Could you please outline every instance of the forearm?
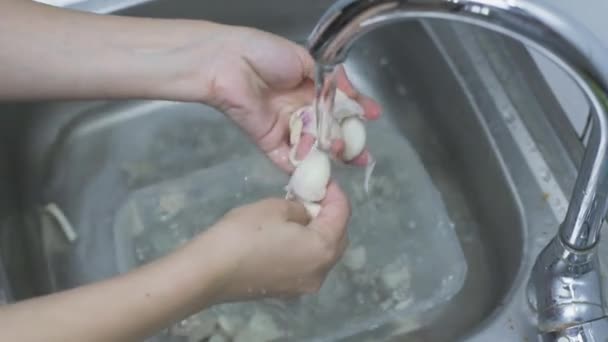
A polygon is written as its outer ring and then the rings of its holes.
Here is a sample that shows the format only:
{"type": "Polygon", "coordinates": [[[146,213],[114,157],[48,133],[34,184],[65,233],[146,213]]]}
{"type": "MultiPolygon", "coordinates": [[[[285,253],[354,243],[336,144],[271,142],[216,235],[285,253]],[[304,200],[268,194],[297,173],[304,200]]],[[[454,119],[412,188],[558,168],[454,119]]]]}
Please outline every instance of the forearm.
{"type": "Polygon", "coordinates": [[[123,341],[138,341],[175,321],[200,310],[213,302],[215,294],[222,285],[221,281],[225,263],[213,256],[219,254],[214,252],[215,245],[208,245],[189,246],[165,258],[122,276],[95,284],[56,294],[38,298],[3,307],[0,311],[0,341],[7,341],[92,342],[123,341]],[[209,254],[205,259],[205,267],[201,267],[201,260],[192,256],[200,256],[200,252],[192,253],[189,248],[205,248],[209,254]]]}
{"type": "MultiPolygon", "coordinates": [[[[194,71],[205,72],[196,66],[205,65],[205,57],[213,58],[212,52],[218,44],[223,26],[203,21],[169,20],[134,18],[90,14],[50,7],[27,0],[2,0],[0,4],[0,99],[63,99],[146,98],[176,100],[200,100],[190,88],[193,78],[204,79],[200,74],[194,75],[194,71]]],[[[198,84],[202,99],[206,84],[198,84]]]]}

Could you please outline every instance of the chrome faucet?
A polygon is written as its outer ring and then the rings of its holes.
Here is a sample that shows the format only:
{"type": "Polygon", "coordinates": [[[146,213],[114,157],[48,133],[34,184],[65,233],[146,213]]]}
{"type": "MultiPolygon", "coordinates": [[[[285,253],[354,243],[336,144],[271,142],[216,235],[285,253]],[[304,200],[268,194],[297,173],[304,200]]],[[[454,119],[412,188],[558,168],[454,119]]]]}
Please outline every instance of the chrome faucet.
{"type": "Polygon", "coordinates": [[[593,128],[569,204],[567,213],[558,233],[538,256],[530,278],[529,287],[537,311],[539,335],[543,341],[575,342],[608,340],[608,319],[604,308],[597,252],[600,230],[608,209],[608,53],[592,34],[555,10],[529,1],[513,0],[339,0],[325,13],[309,38],[309,50],[319,65],[330,67],[345,61],[350,48],[359,37],[381,26],[398,21],[427,18],[454,20],[469,23],[501,33],[523,43],[549,58],[564,70],[579,86],[589,101],[593,117],[593,128]]]}

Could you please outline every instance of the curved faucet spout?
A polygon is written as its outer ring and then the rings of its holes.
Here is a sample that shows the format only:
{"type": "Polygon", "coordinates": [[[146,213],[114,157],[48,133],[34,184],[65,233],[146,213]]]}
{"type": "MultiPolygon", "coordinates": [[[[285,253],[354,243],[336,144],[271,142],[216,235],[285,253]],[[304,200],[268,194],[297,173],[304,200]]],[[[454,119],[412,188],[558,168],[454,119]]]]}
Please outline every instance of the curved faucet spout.
{"type": "Polygon", "coordinates": [[[531,280],[537,297],[540,330],[547,336],[558,337],[561,331],[565,337],[578,329],[598,329],[600,319],[606,324],[604,332],[608,332],[608,319],[604,313],[596,250],[602,223],[608,209],[608,65],[605,61],[608,53],[592,34],[555,11],[530,1],[516,0],[339,0],[325,13],[309,38],[309,51],[320,65],[331,67],[345,60],[351,47],[362,35],[381,26],[401,20],[426,19],[445,19],[468,23],[502,33],[540,52],[561,67],[579,86],[589,101],[593,117],[593,128],[569,204],[567,212],[558,234],[537,259],[531,280]],[[575,287],[564,297],[562,284],[575,281],[579,286],[575,287]]]}
{"type": "Polygon", "coordinates": [[[504,34],[521,42],[545,55],[566,71],[582,89],[591,104],[594,117],[593,129],[586,154],[579,170],[579,174],[565,220],[561,227],[560,235],[566,245],[575,250],[585,250],[591,248],[597,243],[602,222],[608,209],[608,123],[607,119],[608,97],[608,63],[604,63],[601,56],[608,56],[607,52],[595,39],[593,35],[554,12],[533,3],[515,0],[342,0],[337,2],[326,12],[309,38],[309,50],[317,62],[323,65],[334,65],[344,61],[350,48],[360,36],[379,27],[396,21],[429,18],[454,20],[473,24],[504,34]]]}

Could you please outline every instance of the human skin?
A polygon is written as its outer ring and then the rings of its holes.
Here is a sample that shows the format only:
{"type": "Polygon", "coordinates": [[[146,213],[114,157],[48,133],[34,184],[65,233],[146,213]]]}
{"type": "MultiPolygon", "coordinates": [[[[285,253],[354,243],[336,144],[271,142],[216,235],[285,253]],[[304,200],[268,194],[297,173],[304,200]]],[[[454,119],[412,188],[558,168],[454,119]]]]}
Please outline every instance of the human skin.
{"type": "MultiPolygon", "coordinates": [[[[204,21],[132,18],[84,13],[51,7],[26,0],[0,0],[0,100],[23,101],[35,99],[157,99],[206,103],[225,113],[279,167],[290,173],[293,167],[288,163],[288,119],[292,112],[311,103],[313,99],[313,61],[305,49],[283,38],[251,28],[230,26],[204,21]]],[[[267,297],[289,297],[318,291],[327,273],[339,258],[347,245],[346,229],[350,213],[349,201],[337,184],[331,182],[319,216],[311,220],[302,205],[285,199],[266,199],[231,211],[193,240],[169,255],[125,274],[96,283],[0,307],[0,341],[136,341],[150,335],[173,322],[218,303],[267,297]]],[[[381,109],[374,101],[356,92],[342,71],[338,80],[341,89],[361,104],[368,119],[377,119],[381,109]]],[[[367,164],[368,152],[364,152],[351,162],[357,166],[367,164]]],[[[331,148],[335,156],[340,157],[344,142],[336,141],[331,148]]],[[[301,154],[313,144],[312,137],[304,137],[301,154]]]]}

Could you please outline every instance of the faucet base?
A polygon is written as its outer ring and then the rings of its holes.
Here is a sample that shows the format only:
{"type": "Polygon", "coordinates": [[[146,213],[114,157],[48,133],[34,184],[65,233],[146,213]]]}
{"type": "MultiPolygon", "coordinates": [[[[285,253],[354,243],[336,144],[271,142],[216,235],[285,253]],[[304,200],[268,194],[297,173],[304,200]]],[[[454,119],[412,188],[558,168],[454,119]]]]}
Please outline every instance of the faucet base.
{"type": "MultiPolygon", "coordinates": [[[[557,236],[548,244],[538,257],[533,271],[530,285],[533,291],[531,291],[538,314],[539,322],[538,322],[540,333],[552,336],[559,334],[573,334],[577,327],[585,327],[589,324],[606,318],[603,303],[599,262],[595,247],[590,250],[582,251],[573,250],[569,247],[557,236]]],[[[570,341],[562,339],[563,342],[570,341]]]]}
{"type": "Polygon", "coordinates": [[[574,326],[569,327],[560,331],[553,332],[542,334],[541,339],[542,342],[588,342],[605,341],[608,337],[608,318],[606,316],[597,320],[574,326]]]}

